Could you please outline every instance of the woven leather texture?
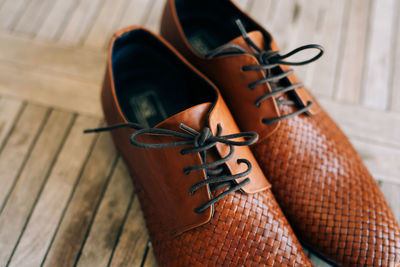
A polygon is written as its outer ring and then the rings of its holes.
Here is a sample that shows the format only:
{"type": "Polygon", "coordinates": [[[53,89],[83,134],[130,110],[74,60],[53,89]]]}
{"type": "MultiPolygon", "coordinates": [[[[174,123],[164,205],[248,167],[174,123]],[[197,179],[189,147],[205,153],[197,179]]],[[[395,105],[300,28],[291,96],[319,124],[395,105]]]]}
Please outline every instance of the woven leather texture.
{"type": "Polygon", "coordinates": [[[161,232],[158,226],[160,218],[156,218],[152,211],[152,204],[148,201],[149,197],[142,192],[139,185],[134,184],[139,197],[151,238],[154,252],[160,266],[312,266],[305,254],[301,246],[296,239],[290,227],[270,190],[251,195],[244,194],[237,192],[231,194],[214,204],[214,215],[210,222],[202,226],[184,233],[172,239],[161,232]]]}
{"type": "MultiPolygon", "coordinates": [[[[252,148],[266,176],[272,184],[272,190],[300,240],[305,242],[313,249],[337,263],[347,266],[398,266],[400,259],[400,235],[399,226],[376,182],[371,176],[353,147],[343,133],[325,112],[321,111],[317,116],[302,115],[283,120],[277,132],[252,148]]],[[[282,114],[286,114],[294,111],[292,107],[281,106],[282,114]]]]}
{"type": "MultiPolygon", "coordinates": [[[[182,148],[149,149],[132,146],[129,138],[134,130],[122,128],[111,131],[114,143],[126,162],[143,210],[158,263],[162,266],[271,266],[311,266],[299,243],[270,190],[264,187],[265,178],[261,170],[256,171],[255,164],[251,172],[253,185],[258,180],[254,178],[258,174],[262,182],[258,189],[263,192],[246,195],[246,187],[242,187],[243,193],[235,191],[213,204],[214,215],[211,219],[211,209],[197,215],[194,211],[195,207],[210,199],[204,186],[203,195],[200,189],[192,195],[187,191],[196,182],[204,181],[201,170],[184,175],[183,168],[201,163],[199,155],[193,154],[184,156],[180,154],[182,148]]],[[[124,121],[115,93],[111,69],[111,62],[113,47],[113,40],[109,50],[109,59],[101,98],[107,125],[116,125],[124,121]]],[[[177,129],[182,122],[195,129],[204,129],[204,121],[210,110],[210,103],[206,103],[174,115],[159,125],[163,129],[177,129]]],[[[222,100],[219,96],[208,119],[211,126],[221,122],[226,132],[237,132],[238,129],[222,100]]],[[[219,148],[209,149],[207,151],[207,160],[212,163],[221,158],[219,148]]],[[[253,156],[250,150],[235,149],[235,156],[241,153],[241,158],[250,160],[253,156]]],[[[149,144],[153,141],[164,143],[165,139],[153,136],[148,136],[139,140],[149,144]]],[[[138,28],[129,27],[118,32],[113,38],[138,28]]],[[[214,197],[223,192],[216,191],[214,197]]],[[[170,142],[176,139],[166,139],[170,142]]],[[[172,49],[166,42],[167,48],[172,49]]],[[[193,68],[189,64],[186,68],[193,68]]]]}

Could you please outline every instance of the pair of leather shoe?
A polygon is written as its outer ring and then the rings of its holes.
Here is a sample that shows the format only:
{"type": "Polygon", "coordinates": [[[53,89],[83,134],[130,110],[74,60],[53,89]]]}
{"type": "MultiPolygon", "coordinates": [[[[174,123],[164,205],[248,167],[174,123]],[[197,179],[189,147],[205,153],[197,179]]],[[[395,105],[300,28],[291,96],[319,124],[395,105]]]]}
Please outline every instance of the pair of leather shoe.
{"type": "Polygon", "coordinates": [[[141,27],[130,27],[117,32],[112,39],[108,55],[108,62],[101,99],[108,127],[93,130],[98,131],[111,130],[114,142],[126,162],[140,200],[157,260],[161,266],[312,266],[299,242],[332,263],[342,266],[397,266],[400,261],[400,235],[399,226],[381,192],[347,138],[290,70],[290,65],[304,65],[318,59],[323,53],[322,47],[315,45],[304,46],[282,55],[270,34],[229,0],[167,0],[161,26],[161,37],[141,27]],[[305,49],[316,49],[316,55],[308,60],[297,62],[290,61],[290,56],[305,49]]]}

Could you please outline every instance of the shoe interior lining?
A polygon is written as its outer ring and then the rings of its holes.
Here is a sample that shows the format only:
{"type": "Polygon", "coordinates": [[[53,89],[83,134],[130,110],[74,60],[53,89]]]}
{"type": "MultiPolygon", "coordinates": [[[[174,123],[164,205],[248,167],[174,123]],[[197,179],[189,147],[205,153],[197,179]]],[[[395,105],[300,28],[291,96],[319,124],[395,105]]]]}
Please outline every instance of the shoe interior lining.
{"type": "Polygon", "coordinates": [[[134,30],[123,35],[116,40],[112,53],[112,66],[115,84],[116,94],[122,110],[128,121],[138,123],[146,127],[153,127],[167,118],[198,104],[215,101],[216,94],[211,85],[191,69],[154,36],[143,30],[134,30]]]}
{"type": "Polygon", "coordinates": [[[240,19],[248,31],[261,30],[257,25],[248,19],[245,15],[240,12],[227,0],[189,0],[175,0],[176,7],[179,19],[186,37],[193,48],[201,55],[205,55],[216,48],[232,40],[241,35],[241,34],[235,22],[238,19],[240,19]]]}
{"type": "MultiPolygon", "coordinates": [[[[241,35],[241,33],[235,21],[240,19],[247,32],[256,31],[260,31],[264,36],[267,45],[271,42],[271,38],[268,32],[232,4],[230,0],[174,0],[178,17],[185,35],[193,49],[200,55],[204,56],[218,47],[227,43],[241,35]]],[[[297,102],[299,106],[304,106],[301,102],[297,95],[292,92],[288,92],[289,97],[297,102]]],[[[288,86],[292,83],[286,78],[280,80],[281,86],[288,86]]],[[[279,67],[272,70],[276,75],[283,72],[279,67]]]]}

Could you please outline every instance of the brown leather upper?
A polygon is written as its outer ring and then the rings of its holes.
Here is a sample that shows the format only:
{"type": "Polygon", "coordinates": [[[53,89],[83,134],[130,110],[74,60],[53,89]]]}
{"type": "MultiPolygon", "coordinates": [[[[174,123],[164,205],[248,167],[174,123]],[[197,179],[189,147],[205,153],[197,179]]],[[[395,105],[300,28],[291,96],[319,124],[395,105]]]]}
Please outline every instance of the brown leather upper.
{"type": "MultiPolygon", "coordinates": [[[[249,148],[245,146],[235,146],[235,155],[225,164],[233,175],[244,170],[243,165],[238,163],[237,159],[246,159],[252,164],[252,170],[248,177],[251,181],[242,190],[231,193],[201,213],[194,212],[195,208],[210,200],[211,196],[209,187],[203,186],[191,196],[189,189],[195,184],[207,178],[203,169],[184,174],[183,169],[188,166],[201,165],[200,153],[182,155],[180,150],[191,146],[156,149],[137,148],[131,145],[129,139],[134,130],[125,128],[112,131],[113,140],[125,161],[132,177],[146,220],[156,257],[160,266],[251,265],[280,266],[307,266],[311,265],[283,214],[270,190],[270,185],[249,148]]],[[[172,116],[153,128],[182,131],[179,127],[181,123],[199,131],[207,124],[215,136],[218,123],[223,128],[222,135],[238,133],[238,128],[223,99],[210,82],[210,87],[216,91],[216,101],[199,104],[172,116]]],[[[117,98],[112,65],[112,54],[115,41],[128,32],[137,30],[148,31],[137,27],[130,27],[117,32],[112,39],[109,50],[108,61],[102,93],[102,104],[107,124],[112,125],[127,122],[117,98]]],[[[139,141],[146,143],[161,143],[178,141],[178,137],[171,137],[154,134],[147,134],[137,137],[139,141]]],[[[225,156],[227,152],[227,145],[217,144],[216,150],[207,158],[214,160],[225,156]]],[[[160,38],[160,42],[174,53],[189,68],[194,68],[168,44],[160,38]]],[[[193,69],[196,74],[208,81],[197,70],[193,69]]]]}
{"type": "MultiPolygon", "coordinates": [[[[188,41],[178,16],[174,0],[167,0],[161,26],[161,34],[218,86],[241,130],[248,131],[256,131],[260,136],[260,140],[252,149],[261,167],[271,183],[273,192],[300,240],[313,250],[330,261],[342,266],[396,266],[400,264],[400,228],[391,210],[377,184],[366,169],[359,156],[346,137],[305,88],[296,88],[295,93],[291,95],[285,94],[281,97],[297,100],[300,107],[306,105],[310,100],[314,103],[311,109],[306,113],[268,125],[261,123],[261,118],[274,118],[296,111],[297,107],[286,105],[278,105],[273,97],[263,102],[258,109],[253,102],[262,95],[272,91],[268,83],[259,85],[253,90],[249,90],[248,84],[263,78],[266,72],[260,71],[243,72],[241,67],[259,64],[254,56],[246,54],[240,54],[206,58],[198,54],[188,41]]],[[[267,31],[263,30],[248,33],[249,37],[262,49],[278,50],[277,46],[267,31]]],[[[241,35],[230,42],[247,49],[249,47],[241,35]]],[[[230,6],[225,10],[232,10],[232,6],[238,12],[242,12],[229,1],[220,1],[230,6]]],[[[299,82],[295,75],[291,74],[287,77],[292,84],[299,82]]],[[[241,13],[248,23],[260,26],[245,14],[241,13]]],[[[288,66],[280,65],[281,70],[289,70],[288,66]]]]}

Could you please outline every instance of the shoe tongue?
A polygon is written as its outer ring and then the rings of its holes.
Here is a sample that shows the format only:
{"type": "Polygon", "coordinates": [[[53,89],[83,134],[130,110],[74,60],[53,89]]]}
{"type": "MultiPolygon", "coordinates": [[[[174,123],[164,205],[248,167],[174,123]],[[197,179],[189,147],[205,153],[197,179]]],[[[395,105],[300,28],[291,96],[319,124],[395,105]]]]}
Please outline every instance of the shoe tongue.
{"type": "Polygon", "coordinates": [[[206,119],[212,105],[213,104],[209,102],[205,103],[199,104],[183,111],[176,114],[172,116],[155,126],[155,128],[166,129],[177,131],[181,131],[180,127],[181,123],[186,125],[199,132],[205,125],[206,119]]]}
{"type": "MultiPolygon", "coordinates": [[[[265,50],[265,42],[263,34],[259,31],[254,31],[247,33],[248,37],[254,42],[254,44],[262,50],[265,50]]],[[[243,36],[239,36],[228,43],[238,45],[243,48],[250,51],[253,51],[253,48],[248,44],[243,36]]]]}

